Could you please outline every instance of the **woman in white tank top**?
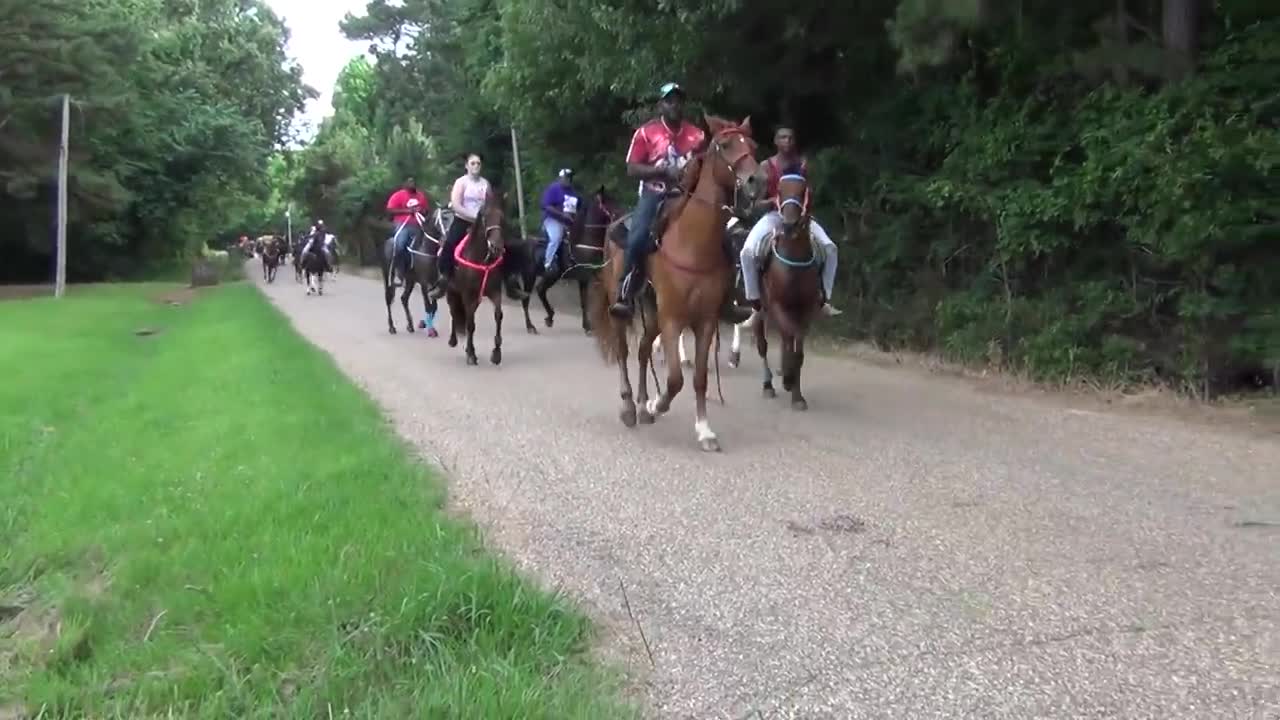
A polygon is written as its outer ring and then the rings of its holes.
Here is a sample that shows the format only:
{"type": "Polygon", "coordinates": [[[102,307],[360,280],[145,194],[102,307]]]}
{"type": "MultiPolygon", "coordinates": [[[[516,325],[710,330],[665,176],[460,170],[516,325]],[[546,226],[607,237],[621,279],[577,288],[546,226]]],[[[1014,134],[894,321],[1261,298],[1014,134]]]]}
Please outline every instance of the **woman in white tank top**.
{"type": "MultiPolygon", "coordinates": [[[[440,279],[430,294],[434,300],[443,296],[447,285],[453,274],[455,263],[454,253],[457,245],[471,228],[490,190],[490,183],[481,175],[482,159],[478,153],[472,153],[467,156],[464,174],[455,180],[450,195],[450,202],[454,217],[445,237],[438,260],[440,279]]],[[[517,299],[523,298],[506,277],[508,294],[517,299]]]]}

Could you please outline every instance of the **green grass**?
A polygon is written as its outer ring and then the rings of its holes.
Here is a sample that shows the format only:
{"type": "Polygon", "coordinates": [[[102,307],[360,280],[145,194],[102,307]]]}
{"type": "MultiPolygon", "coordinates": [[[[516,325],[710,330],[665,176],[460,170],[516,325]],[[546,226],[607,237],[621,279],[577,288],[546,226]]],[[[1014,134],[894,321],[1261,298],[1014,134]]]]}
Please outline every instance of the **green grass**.
{"type": "Polygon", "coordinates": [[[561,599],[533,587],[485,552],[473,530],[442,513],[443,484],[410,458],[373,405],[250,288],[240,283],[203,292],[191,303],[174,308],[151,299],[169,286],[106,286],[65,298],[0,303],[0,601],[26,608],[0,626],[0,718],[22,706],[33,716],[153,717],[616,718],[635,714],[619,703],[618,677],[596,668],[584,657],[589,625],[561,599]],[[159,330],[147,338],[133,334],[141,326],[159,330]]]}

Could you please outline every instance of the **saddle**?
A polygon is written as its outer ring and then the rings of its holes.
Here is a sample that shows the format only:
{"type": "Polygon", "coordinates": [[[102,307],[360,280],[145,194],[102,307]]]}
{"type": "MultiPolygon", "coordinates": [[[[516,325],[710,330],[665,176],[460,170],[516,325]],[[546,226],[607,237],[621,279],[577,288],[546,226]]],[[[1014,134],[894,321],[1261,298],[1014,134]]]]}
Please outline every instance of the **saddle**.
{"type": "MultiPolygon", "coordinates": [[[[663,233],[668,224],[674,219],[688,202],[688,196],[682,194],[676,195],[664,194],[659,200],[649,234],[650,246],[649,251],[653,250],[660,246],[663,233]]],[[[612,242],[621,249],[625,249],[626,238],[632,227],[634,213],[629,213],[623,216],[619,224],[624,229],[622,233],[615,232],[610,235],[612,242]]]]}

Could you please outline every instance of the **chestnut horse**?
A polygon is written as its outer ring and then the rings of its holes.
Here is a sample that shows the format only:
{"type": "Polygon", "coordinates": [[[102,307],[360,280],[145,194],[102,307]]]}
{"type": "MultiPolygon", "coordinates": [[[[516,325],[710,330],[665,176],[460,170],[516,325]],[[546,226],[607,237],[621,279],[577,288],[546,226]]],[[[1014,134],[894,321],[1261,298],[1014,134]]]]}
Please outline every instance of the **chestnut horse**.
{"type": "Polygon", "coordinates": [[[807,410],[807,403],[800,389],[800,378],[804,357],[804,339],[822,304],[821,281],[823,254],[810,235],[811,212],[807,179],[802,174],[785,174],[779,179],[777,209],[782,219],[782,229],[765,238],[757,250],[762,274],[761,293],[762,311],[755,324],[754,333],[757,349],[763,364],[763,395],[768,398],[777,397],[772,383],[773,373],[768,361],[766,327],[769,318],[778,326],[782,348],[781,366],[784,390],[791,392],[791,407],[795,410],[807,410]]]}
{"type": "Polygon", "coordinates": [[[763,187],[748,118],[740,124],[713,116],[705,117],[711,136],[708,146],[685,169],[679,196],[668,201],[654,223],[655,234],[661,238],[658,248],[645,259],[649,284],[637,299],[642,332],[637,348],[639,364],[639,390],[634,399],[627,366],[630,322],[615,320],[608,312],[621,282],[624,249],[615,242],[607,244],[606,264],[601,275],[604,292],[597,292],[592,302],[593,323],[601,329],[596,338],[606,363],[618,363],[621,395],[623,406],[619,417],[626,427],[654,422],[656,417],[669,411],[672,402],[685,383],[679,362],[667,362],[667,385],[657,398],[649,399],[647,386],[654,339],[661,333],[665,357],[675,358],[681,332],[687,328],[693,331],[695,349],[694,388],[696,397],[695,434],[703,451],[720,451],[720,444],[707,419],[706,400],[710,346],[717,333],[721,307],[732,282],[733,263],[723,250],[724,225],[735,207],[749,206],[763,187]]]}
{"type": "Polygon", "coordinates": [[[446,292],[446,296],[451,315],[449,347],[457,347],[459,329],[466,332],[466,364],[478,365],[474,342],[476,311],[483,300],[488,299],[493,305],[495,328],[494,346],[490,358],[492,365],[501,364],[502,325],[503,263],[506,254],[505,231],[504,194],[491,190],[476,216],[476,220],[467,234],[455,247],[454,256],[457,263],[452,280],[446,292]]]}

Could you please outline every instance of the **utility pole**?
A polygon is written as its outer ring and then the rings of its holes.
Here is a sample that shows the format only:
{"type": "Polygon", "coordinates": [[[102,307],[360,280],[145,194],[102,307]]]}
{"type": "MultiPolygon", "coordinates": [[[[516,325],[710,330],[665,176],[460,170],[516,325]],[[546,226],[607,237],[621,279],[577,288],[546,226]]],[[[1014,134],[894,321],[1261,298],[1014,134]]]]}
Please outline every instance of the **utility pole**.
{"type": "Polygon", "coordinates": [[[56,251],[55,290],[55,297],[61,297],[65,294],[66,276],[66,253],[67,193],[70,104],[69,94],[64,94],[62,102],[62,116],[61,139],[59,148],[56,251]]]}
{"type": "Polygon", "coordinates": [[[518,209],[521,235],[522,239],[526,234],[525,212],[521,169],[517,136],[515,127],[511,126],[510,130],[511,134],[512,147],[516,182],[518,209]]]}

